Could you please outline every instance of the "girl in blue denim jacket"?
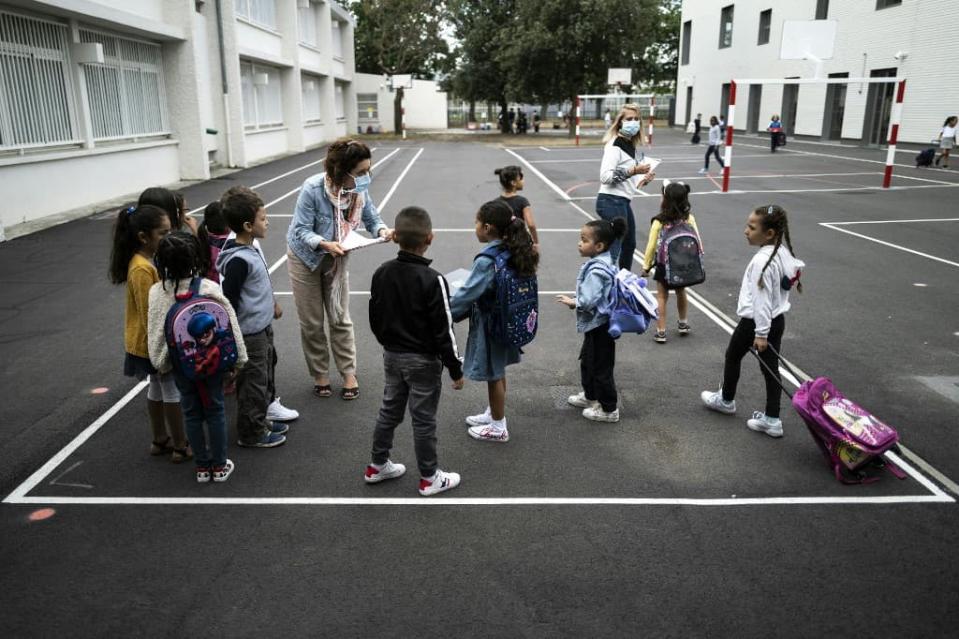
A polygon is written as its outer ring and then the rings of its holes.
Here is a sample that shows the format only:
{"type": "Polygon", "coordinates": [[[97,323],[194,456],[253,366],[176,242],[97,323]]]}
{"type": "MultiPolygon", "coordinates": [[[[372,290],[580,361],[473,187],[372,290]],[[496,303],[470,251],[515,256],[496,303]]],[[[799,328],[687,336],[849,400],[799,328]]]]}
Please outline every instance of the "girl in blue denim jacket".
{"type": "Polygon", "coordinates": [[[610,220],[592,220],[582,227],[578,247],[581,256],[589,259],[582,265],[577,278],[576,299],[559,294],[556,301],[576,310],[577,331],[584,334],[584,340],[579,357],[583,392],[569,397],[567,403],[583,409],[582,414],[587,419],[603,422],[619,422],[619,414],[617,404],[618,398],[614,379],[615,341],[608,333],[609,316],[600,310],[609,298],[614,281],[611,272],[617,270],[610,253],[610,246],[624,235],[627,229],[627,220],[621,216],[610,220]]]}

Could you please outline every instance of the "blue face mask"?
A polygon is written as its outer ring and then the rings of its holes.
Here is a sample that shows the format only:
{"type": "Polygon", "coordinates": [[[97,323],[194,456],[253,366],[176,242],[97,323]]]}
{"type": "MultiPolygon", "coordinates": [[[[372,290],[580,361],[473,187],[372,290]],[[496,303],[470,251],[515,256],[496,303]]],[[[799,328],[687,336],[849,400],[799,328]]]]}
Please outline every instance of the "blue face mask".
{"type": "Polygon", "coordinates": [[[361,176],[354,176],[354,180],[355,184],[353,191],[357,193],[362,193],[367,191],[371,183],[372,179],[369,173],[361,176]]]}
{"type": "Polygon", "coordinates": [[[627,137],[631,138],[638,134],[640,130],[640,122],[635,120],[628,120],[621,123],[620,133],[627,137]]]}

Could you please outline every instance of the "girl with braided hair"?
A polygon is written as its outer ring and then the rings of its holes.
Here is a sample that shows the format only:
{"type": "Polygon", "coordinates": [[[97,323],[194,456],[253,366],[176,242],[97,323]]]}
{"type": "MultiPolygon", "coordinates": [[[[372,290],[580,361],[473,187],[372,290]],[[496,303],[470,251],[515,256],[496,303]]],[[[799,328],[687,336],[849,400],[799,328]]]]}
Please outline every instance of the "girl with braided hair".
{"type": "Polygon", "coordinates": [[[790,310],[789,293],[793,287],[802,293],[801,269],[806,265],[795,257],[791,242],[786,210],[776,205],[757,207],[749,216],[744,233],[749,244],[760,248],[747,266],[741,285],[737,310],[740,320],[732,335],[726,351],[722,387],[718,392],[704,391],[700,395],[707,408],[730,415],[736,413],[735,397],[740,371],[741,360],[751,348],[755,348],[765,365],[760,367],[765,380],[766,392],[765,411],[755,411],[747,422],[749,429],[775,437],[781,437],[783,433],[780,411],[781,381],[779,377],[778,357],[785,326],[785,313],[790,310]]]}

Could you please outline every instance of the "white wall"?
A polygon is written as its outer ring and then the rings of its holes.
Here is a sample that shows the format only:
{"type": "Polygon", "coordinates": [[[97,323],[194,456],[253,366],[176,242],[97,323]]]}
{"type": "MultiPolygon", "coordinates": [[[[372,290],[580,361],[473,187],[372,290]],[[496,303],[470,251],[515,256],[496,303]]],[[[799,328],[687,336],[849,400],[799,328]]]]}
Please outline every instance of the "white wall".
{"type": "MultiPolygon", "coordinates": [[[[438,91],[438,84],[433,81],[415,79],[412,88],[404,92],[405,123],[408,130],[417,129],[447,129],[447,109],[448,97],[446,92],[438,91]]],[[[383,77],[379,75],[356,73],[353,84],[355,94],[378,94],[378,117],[375,124],[381,127],[384,132],[394,131],[394,104],[395,94],[387,89],[383,77]]],[[[367,119],[358,122],[363,127],[370,123],[367,119]]]]}

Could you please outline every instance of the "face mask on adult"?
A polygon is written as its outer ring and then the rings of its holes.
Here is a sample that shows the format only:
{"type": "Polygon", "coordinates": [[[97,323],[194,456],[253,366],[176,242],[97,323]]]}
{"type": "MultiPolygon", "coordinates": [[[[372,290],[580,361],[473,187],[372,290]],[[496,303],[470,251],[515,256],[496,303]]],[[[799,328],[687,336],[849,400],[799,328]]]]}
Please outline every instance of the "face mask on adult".
{"type": "Polygon", "coordinates": [[[369,173],[359,176],[352,176],[355,184],[352,190],[357,193],[363,193],[367,191],[370,185],[372,179],[370,174],[369,173]]]}
{"type": "Polygon", "coordinates": [[[640,123],[635,120],[628,120],[621,123],[620,133],[625,136],[631,138],[638,134],[640,130],[640,123]]]}

